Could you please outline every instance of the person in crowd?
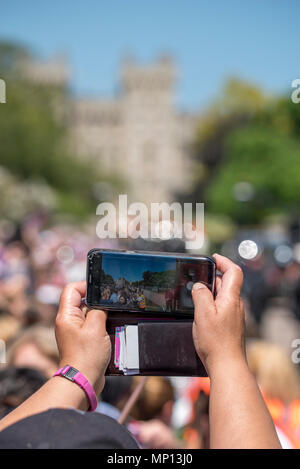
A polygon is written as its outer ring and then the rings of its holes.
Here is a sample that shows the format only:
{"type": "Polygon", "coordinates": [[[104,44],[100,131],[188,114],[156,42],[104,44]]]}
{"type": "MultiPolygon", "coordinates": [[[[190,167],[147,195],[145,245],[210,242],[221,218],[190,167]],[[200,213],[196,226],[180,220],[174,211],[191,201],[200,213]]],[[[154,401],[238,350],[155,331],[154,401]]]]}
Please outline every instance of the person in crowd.
{"type": "Polygon", "coordinates": [[[137,294],[137,304],[139,309],[145,309],[146,307],[146,299],[144,293],[143,294],[142,290],[139,290],[137,294]]]}
{"type": "Polygon", "coordinates": [[[22,326],[22,324],[20,320],[19,320],[7,313],[4,313],[0,314],[0,338],[3,342],[7,344],[15,338],[20,331],[22,326]]]}
{"type": "Polygon", "coordinates": [[[103,300],[110,300],[111,293],[111,289],[108,287],[106,287],[103,292],[102,297],[103,300]]]}
{"type": "Polygon", "coordinates": [[[183,429],[183,439],[185,448],[190,449],[209,449],[209,399],[210,387],[208,378],[194,378],[186,390],[186,398],[192,405],[191,414],[188,422],[183,429]]]}
{"type": "Polygon", "coordinates": [[[119,303],[121,306],[125,306],[126,304],[126,297],[124,295],[120,295],[119,298],[119,303]]]}
{"type": "MultiPolygon", "coordinates": [[[[81,308],[82,300],[86,293],[86,282],[76,282],[68,285],[62,294],[56,322],[56,337],[60,355],[60,373],[51,378],[33,395],[0,421],[0,447],[40,447],[86,447],[131,448],[138,447],[126,429],[110,418],[96,413],[79,413],[75,410],[86,410],[94,408],[95,403],[94,396],[100,394],[104,386],[104,378],[111,354],[111,341],[106,329],[106,312],[99,310],[85,310],[81,308]],[[70,371],[67,365],[76,368],[85,378],[85,391],[76,383],[60,375],[70,371]]],[[[271,417],[264,402],[256,381],[247,364],[244,341],[244,313],[240,294],[243,278],[241,269],[228,259],[219,255],[214,255],[218,270],[223,274],[217,283],[217,294],[215,300],[210,290],[204,284],[196,283],[193,288],[194,313],[193,338],[196,351],[203,363],[211,380],[209,421],[210,427],[210,448],[281,448],[271,417]]]]}
{"type": "MultiPolygon", "coordinates": [[[[135,425],[135,436],[143,447],[157,449],[180,448],[182,445],[171,428],[171,420],[175,396],[173,386],[168,378],[156,376],[158,377],[148,377],[143,389],[130,413],[132,417],[136,420],[135,425]]],[[[135,377],[134,380],[137,386],[140,377],[135,377]]]]}
{"type": "Polygon", "coordinates": [[[277,345],[261,341],[255,340],[250,343],[247,348],[247,356],[250,369],[254,374],[263,394],[267,406],[274,422],[283,447],[288,448],[300,448],[300,378],[298,370],[292,361],[285,349],[277,345]]]}
{"type": "Polygon", "coordinates": [[[7,360],[9,365],[20,367],[28,367],[36,369],[44,373],[47,377],[51,377],[57,368],[59,358],[58,354],[58,350],[55,338],[54,330],[44,326],[36,325],[20,332],[20,333],[11,344],[7,352],[7,360]]]}
{"type": "Polygon", "coordinates": [[[112,289],[111,296],[110,294],[109,301],[113,303],[117,303],[118,301],[118,296],[115,289],[112,289]]]}
{"type": "Polygon", "coordinates": [[[251,313],[258,325],[260,324],[270,293],[270,289],[266,280],[266,266],[265,261],[263,256],[259,256],[255,259],[250,261],[246,261],[243,266],[243,270],[245,281],[243,285],[243,296],[247,297],[249,304],[251,313]]]}
{"type": "MultiPolygon", "coordinates": [[[[158,376],[148,377],[148,378],[134,406],[131,410],[131,415],[134,419],[139,420],[148,421],[153,419],[157,419],[170,426],[175,396],[173,387],[170,380],[167,378],[158,376]]],[[[140,377],[134,377],[133,379],[135,387],[138,384],[140,377]]]]}
{"type": "Polygon", "coordinates": [[[34,369],[28,368],[6,367],[0,371],[0,418],[2,418],[17,407],[39,389],[47,381],[47,377],[40,372],[34,369]]]}
{"type": "Polygon", "coordinates": [[[101,394],[101,399],[96,410],[101,413],[109,416],[117,420],[120,416],[120,413],[125,404],[130,396],[132,389],[132,377],[128,376],[112,376],[110,377],[106,377],[106,380],[104,388],[101,394]]]}

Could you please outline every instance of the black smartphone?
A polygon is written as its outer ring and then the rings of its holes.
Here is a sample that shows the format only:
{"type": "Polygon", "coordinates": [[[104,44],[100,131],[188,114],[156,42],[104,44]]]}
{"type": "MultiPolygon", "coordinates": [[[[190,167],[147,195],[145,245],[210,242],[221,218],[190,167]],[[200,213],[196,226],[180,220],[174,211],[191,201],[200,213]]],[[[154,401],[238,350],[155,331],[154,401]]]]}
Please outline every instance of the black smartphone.
{"type": "Polygon", "coordinates": [[[140,251],[120,251],[93,249],[88,253],[87,272],[87,288],[86,303],[88,307],[120,312],[121,311],[150,314],[178,315],[193,317],[194,306],[191,293],[194,282],[202,282],[215,294],[216,265],[214,259],[208,256],[194,256],[185,254],[144,252],[140,251]]]}

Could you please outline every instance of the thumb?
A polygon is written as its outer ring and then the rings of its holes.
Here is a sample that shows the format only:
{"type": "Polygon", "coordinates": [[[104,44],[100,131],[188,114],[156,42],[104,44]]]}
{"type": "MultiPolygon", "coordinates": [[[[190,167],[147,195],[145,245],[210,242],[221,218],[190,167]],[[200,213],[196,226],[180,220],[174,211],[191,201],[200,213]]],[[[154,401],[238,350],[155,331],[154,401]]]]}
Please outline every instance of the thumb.
{"type": "Polygon", "coordinates": [[[93,309],[88,309],[84,325],[85,328],[90,328],[97,332],[98,335],[103,337],[107,334],[106,327],[107,314],[105,311],[101,310],[93,309]]]}
{"type": "Polygon", "coordinates": [[[208,314],[215,313],[216,311],[215,304],[212,292],[202,283],[194,283],[192,291],[192,295],[195,309],[194,312],[194,322],[199,323],[201,318],[204,317],[208,314]]]}

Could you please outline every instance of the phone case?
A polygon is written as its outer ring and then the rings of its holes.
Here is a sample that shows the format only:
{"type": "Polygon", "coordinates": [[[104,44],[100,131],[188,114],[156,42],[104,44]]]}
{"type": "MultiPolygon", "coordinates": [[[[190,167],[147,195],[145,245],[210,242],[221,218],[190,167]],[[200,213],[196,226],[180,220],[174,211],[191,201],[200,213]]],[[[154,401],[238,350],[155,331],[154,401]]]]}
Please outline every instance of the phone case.
{"type": "Polygon", "coordinates": [[[117,314],[108,316],[107,325],[107,330],[110,336],[112,347],[112,356],[106,374],[112,376],[123,375],[123,372],[116,368],[115,363],[115,337],[116,327],[127,325],[138,325],[139,357],[139,375],[162,376],[198,376],[203,377],[207,376],[205,369],[195,350],[192,335],[192,321],[167,317],[165,318],[158,317],[147,318],[137,315],[126,315],[117,314]]]}

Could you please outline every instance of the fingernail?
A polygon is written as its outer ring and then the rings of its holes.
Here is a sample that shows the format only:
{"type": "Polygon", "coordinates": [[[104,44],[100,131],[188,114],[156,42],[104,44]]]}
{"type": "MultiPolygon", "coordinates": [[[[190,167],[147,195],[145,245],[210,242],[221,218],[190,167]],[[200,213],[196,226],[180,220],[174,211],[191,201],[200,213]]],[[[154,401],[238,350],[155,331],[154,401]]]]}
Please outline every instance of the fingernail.
{"type": "Polygon", "coordinates": [[[201,289],[206,288],[204,284],[202,283],[195,283],[193,286],[193,291],[195,291],[201,289]]]}

